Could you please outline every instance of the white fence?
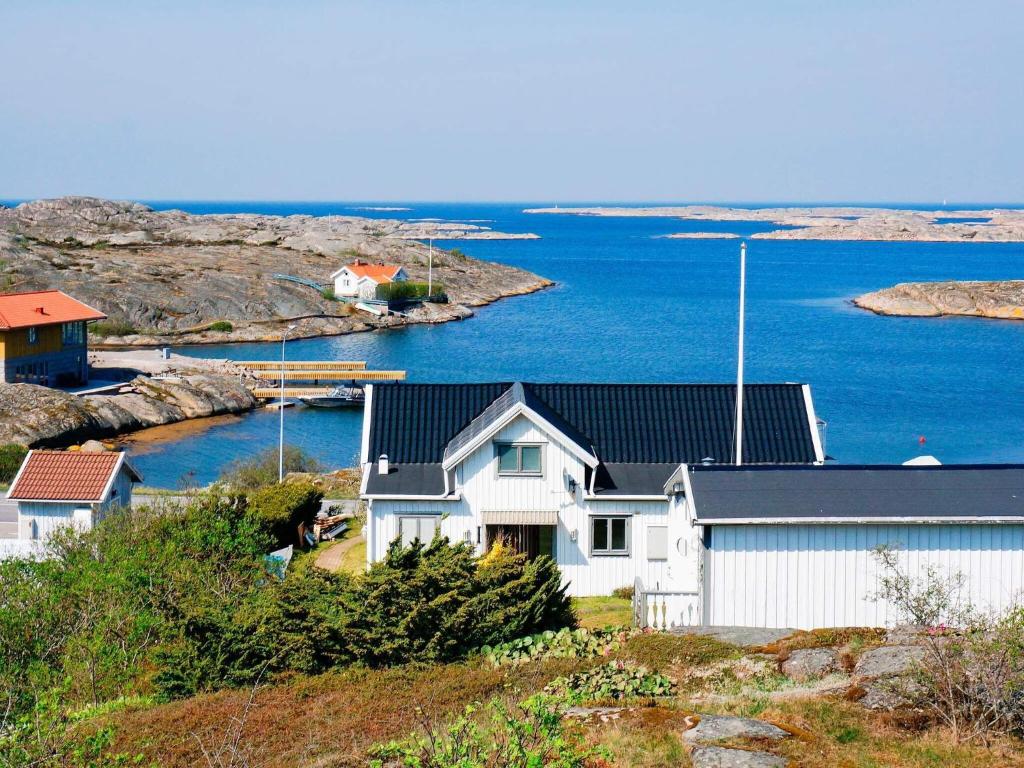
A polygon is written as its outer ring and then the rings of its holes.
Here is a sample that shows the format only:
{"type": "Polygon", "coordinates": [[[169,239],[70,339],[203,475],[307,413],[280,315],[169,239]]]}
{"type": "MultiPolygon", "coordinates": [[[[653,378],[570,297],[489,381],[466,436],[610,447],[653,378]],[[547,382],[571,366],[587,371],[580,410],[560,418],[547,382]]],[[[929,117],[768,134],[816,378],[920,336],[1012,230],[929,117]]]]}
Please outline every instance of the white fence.
{"type": "Polygon", "coordinates": [[[633,607],[634,625],[639,628],[651,628],[661,630],[691,626],[698,626],[702,624],[702,614],[699,593],[645,588],[641,578],[636,578],[634,585],[633,607]]]}

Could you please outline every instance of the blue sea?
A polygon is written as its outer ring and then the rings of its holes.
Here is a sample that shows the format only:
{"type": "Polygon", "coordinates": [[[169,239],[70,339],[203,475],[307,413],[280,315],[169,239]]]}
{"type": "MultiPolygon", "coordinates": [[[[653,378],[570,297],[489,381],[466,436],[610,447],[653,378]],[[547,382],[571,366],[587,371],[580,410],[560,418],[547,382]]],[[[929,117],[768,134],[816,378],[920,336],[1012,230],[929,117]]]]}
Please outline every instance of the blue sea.
{"type": "MultiPolygon", "coordinates": [[[[290,359],[362,359],[375,369],[407,369],[411,381],[483,381],[487,380],[660,382],[727,382],[735,379],[739,240],[670,240],[658,236],[683,231],[722,231],[747,236],[774,228],[759,222],[687,222],[664,218],[615,218],[523,214],[523,209],[552,203],[488,204],[391,203],[210,203],[174,201],[150,204],[200,213],[336,214],[475,222],[506,232],[536,232],[541,240],[434,242],[443,247],[456,245],[471,256],[524,268],[557,282],[553,289],[498,301],[466,321],[287,343],[290,359]],[[373,205],[407,207],[406,211],[365,211],[373,205]]],[[[841,463],[900,462],[926,452],[945,462],[1024,462],[1024,322],[989,320],[879,317],[850,305],[851,297],[903,281],[1024,278],[1024,243],[882,243],[748,240],[747,382],[797,381],[810,383],[818,415],[827,421],[827,453],[841,463]]],[[[277,444],[277,414],[261,411],[178,441],[136,447],[135,461],[151,486],[213,481],[227,462],[277,444]]],[[[331,467],[352,466],[358,453],[361,413],[300,408],[286,411],[286,437],[331,467]]],[[[280,355],[279,345],[250,344],[180,348],[175,351],[196,356],[271,359],[280,355]]]]}

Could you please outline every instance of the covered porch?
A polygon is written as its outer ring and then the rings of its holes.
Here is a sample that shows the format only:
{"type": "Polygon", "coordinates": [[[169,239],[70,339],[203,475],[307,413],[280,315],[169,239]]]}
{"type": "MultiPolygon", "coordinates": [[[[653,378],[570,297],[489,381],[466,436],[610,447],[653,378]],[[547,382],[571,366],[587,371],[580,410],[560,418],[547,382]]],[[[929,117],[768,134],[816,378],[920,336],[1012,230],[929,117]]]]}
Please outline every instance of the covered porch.
{"type": "Polygon", "coordinates": [[[485,551],[490,549],[497,541],[501,541],[507,546],[525,555],[531,560],[543,555],[556,560],[556,534],[558,523],[558,511],[538,511],[506,510],[504,511],[483,511],[482,516],[485,551]]]}

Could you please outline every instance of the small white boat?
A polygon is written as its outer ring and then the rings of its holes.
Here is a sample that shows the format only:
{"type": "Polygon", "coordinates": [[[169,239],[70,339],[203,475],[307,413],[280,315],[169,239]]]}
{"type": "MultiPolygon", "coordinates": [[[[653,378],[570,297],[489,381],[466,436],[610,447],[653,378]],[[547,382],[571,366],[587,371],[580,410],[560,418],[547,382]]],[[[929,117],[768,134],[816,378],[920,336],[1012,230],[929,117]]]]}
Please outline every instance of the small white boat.
{"type": "Polygon", "coordinates": [[[365,393],[362,387],[357,385],[349,385],[336,387],[327,394],[314,396],[303,397],[299,398],[306,406],[329,408],[359,406],[363,405],[365,398],[365,393]]]}

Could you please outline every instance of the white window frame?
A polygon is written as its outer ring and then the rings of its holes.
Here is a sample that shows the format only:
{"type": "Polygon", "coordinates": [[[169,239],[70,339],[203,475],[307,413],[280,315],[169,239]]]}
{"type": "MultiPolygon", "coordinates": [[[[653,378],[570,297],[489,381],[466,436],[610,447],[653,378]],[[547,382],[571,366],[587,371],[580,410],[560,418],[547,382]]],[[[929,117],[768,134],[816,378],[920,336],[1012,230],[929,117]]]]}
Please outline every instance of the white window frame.
{"type": "Polygon", "coordinates": [[[403,546],[408,546],[417,538],[419,538],[420,526],[425,521],[432,521],[434,525],[434,534],[429,541],[420,540],[422,544],[429,545],[436,537],[440,535],[441,527],[441,513],[404,513],[397,516],[397,537],[403,546]],[[403,525],[406,521],[415,521],[417,528],[417,536],[407,544],[404,542],[403,529],[403,525]]]}
{"type": "Polygon", "coordinates": [[[541,478],[545,477],[545,444],[539,443],[504,441],[494,441],[493,446],[496,476],[501,477],[518,477],[541,478]],[[522,471],[522,449],[525,448],[539,448],[540,471],[522,471]],[[514,470],[502,470],[500,464],[500,450],[507,447],[517,450],[517,463],[520,469],[514,470]]]}
{"type": "Polygon", "coordinates": [[[596,557],[631,557],[631,546],[632,520],[631,515],[615,514],[592,515],[589,520],[590,548],[590,555],[596,557]],[[621,550],[612,549],[612,521],[624,520],[624,540],[625,548],[621,550]],[[595,525],[598,520],[608,521],[608,528],[607,535],[608,549],[597,549],[595,545],[595,525]]]}

